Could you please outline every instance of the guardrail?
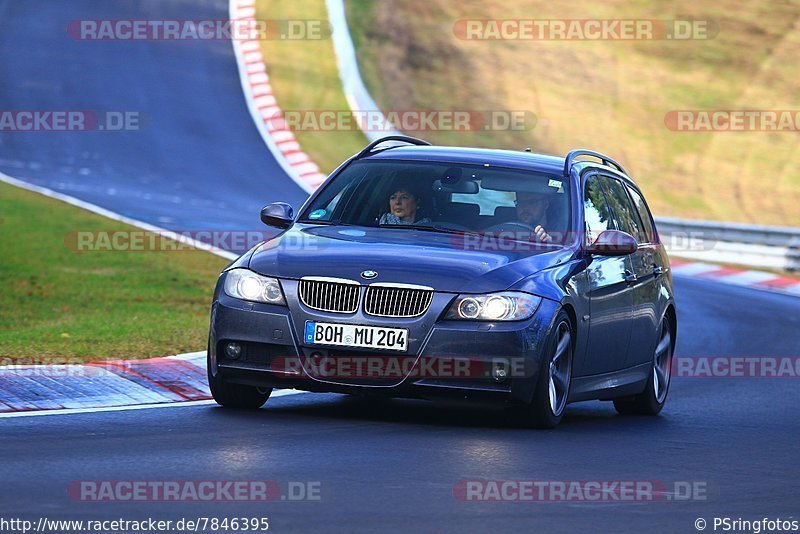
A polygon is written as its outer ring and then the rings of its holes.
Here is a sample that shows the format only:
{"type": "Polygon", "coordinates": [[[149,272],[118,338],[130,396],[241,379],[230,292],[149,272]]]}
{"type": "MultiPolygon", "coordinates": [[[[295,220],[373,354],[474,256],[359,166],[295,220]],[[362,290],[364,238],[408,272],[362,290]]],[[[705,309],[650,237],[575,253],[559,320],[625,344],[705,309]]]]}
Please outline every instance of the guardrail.
{"type": "Polygon", "coordinates": [[[656,219],[659,231],[666,246],[672,256],[703,261],[708,261],[800,272],[800,228],[788,227],[779,227],[708,221],[694,221],[663,217],[656,219]]]}

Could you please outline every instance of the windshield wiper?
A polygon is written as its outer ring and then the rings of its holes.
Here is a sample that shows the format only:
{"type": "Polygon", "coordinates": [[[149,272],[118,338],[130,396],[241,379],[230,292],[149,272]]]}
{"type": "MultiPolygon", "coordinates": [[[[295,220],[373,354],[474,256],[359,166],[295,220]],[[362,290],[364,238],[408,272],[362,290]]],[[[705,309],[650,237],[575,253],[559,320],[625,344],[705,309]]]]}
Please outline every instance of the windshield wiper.
{"type": "Polygon", "coordinates": [[[303,224],[323,225],[332,226],[361,226],[357,224],[338,221],[320,220],[300,219],[296,222],[303,224]]]}
{"type": "Polygon", "coordinates": [[[387,224],[386,223],[378,225],[383,228],[402,228],[433,232],[451,234],[481,235],[477,232],[472,230],[451,228],[439,225],[419,224],[387,224]]]}
{"type": "Polygon", "coordinates": [[[304,224],[327,225],[334,225],[335,223],[336,222],[325,220],[321,220],[303,219],[299,219],[298,218],[297,223],[304,224]]]}

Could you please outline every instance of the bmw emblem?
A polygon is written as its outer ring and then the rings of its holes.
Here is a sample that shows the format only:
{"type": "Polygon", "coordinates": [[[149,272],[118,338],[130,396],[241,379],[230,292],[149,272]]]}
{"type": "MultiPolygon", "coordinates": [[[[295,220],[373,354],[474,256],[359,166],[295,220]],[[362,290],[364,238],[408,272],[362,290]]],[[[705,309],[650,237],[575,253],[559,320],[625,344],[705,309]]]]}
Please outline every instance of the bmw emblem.
{"type": "Polygon", "coordinates": [[[378,275],[377,271],[371,270],[366,270],[361,273],[361,277],[365,279],[373,279],[377,277],[378,275]]]}

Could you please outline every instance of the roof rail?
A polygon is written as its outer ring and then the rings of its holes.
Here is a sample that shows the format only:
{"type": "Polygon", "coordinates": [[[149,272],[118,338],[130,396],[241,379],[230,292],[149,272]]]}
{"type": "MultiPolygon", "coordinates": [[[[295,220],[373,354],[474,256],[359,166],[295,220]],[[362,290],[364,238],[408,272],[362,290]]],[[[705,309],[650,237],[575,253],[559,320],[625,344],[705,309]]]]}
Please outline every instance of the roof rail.
{"type": "MultiPolygon", "coordinates": [[[[411,145],[422,146],[428,146],[432,143],[420,139],[408,136],[398,135],[390,135],[374,141],[370,143],[361,151],[356,155],[354,159],[358,160],[370,154],[379,145],[385,142],[394,141],[404,142],[411,145]]],[[[392,148],[394,147],[386,147],[386,149],[392,148]]]]}
{"type": "Polygon", "coordinates": [[[603,165],[615,167],[617,170],[626,175],[628,174],[621,165],[614,160],[607,156],[597,152],[584,149],[576,149],[568,153],[565,160],[564,169],[564,175],[569,176],[570,169],[574,162],[575,158],[582,156],[591,156],[600,159],[603,165]]]}

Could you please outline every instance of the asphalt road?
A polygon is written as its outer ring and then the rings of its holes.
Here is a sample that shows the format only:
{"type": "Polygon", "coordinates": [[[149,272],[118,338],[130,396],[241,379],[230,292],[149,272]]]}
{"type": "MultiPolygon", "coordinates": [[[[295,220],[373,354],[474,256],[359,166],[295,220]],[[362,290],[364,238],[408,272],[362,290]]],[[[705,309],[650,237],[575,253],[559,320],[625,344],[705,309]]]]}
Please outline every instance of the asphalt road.
{"type": "MultiPolygon", "coordinates": [[[[799,518],[800,482],[798,462],[800,379],[676,378],[664,413],[655,419],[618,417],[609,403],[572,404],[561,426],[553,431],[531,431],[507,427],[500,412],[404,400],[375,404],[344,396],[304,394],[274,398],[258,413],[235,413],[209,405],[85,414],[0,419],[0,517],[66,519],[267,516],[274,531],[408,531],[438,532],[504,530],[522,531],[693,532],[696,518],[799,518]],[[265,480],[321,483],[320,500],[264,503],[82,502],[69,496],[70,483],[83,480],[193,481],[206,480],[265,480]],[[458,481],[475,479],[691,482],[706,488],[706,500],[598,503],[524,503],[463,502],[453,495],[458,481]]],[[[251,228],[261,204],[274,199],[300,203],[304,194],[279,169],[261,141],[245,109],[229,43],[104,43],[71,41],[66,35],[67,21],[82,18],[224,18],[225,1],[36,2],[36,6],[12,0],[1,2],[0,109],[141,109],[151,120],[141,132],[68,134],[38,133],[0,135],[0,171],[54,188],[136,218],[171,228],[251,228]]],[[[727,356],[797,356],[800,345],[800,299],[698,280],[676,279],[679,314],[678,355],[727,356]]]]}
{"type": "Polygon", "coordinates": [[[286,201],[298,208],[307,195],[285,174],[264,145],[247,110],[230,41],[103,41],[74,39],[67,31],[70,21],[85,19],[222,20],[228,17],[226,0],[148,0],[134,1],[38,0],[31,2],[0,0],[0,80],[0,110],[84,110],[139,113],[139,131],[45,132],[0,132],[0,172],[68,194],[136,219],[170,229],[190,231],[214,229],[263,229],[258,217],[260,208],[272,201],[286,201]]]}
{"type": "MultiPolygon", "coordinates": [[[[693,532],[695,519],[725,516],[736,518],[799,518],[800,470],[797,463],[799,386],[798,378],[675,378],[665,412],[658,418],[618,417],[609,403],[594,402],[570,405],[561,426],[553,431],[532,431],[508,427],[500,411],[399,400],[378,405],[351,397],[329,394],[301,394],[270,399],[265,407],[254,413],[231,412],[212,405],[133,411],[36,417],[0,420],[0,448],[3,452],[1,508],[5,515],[67,519],[112,518],[250,517],[266,515],[275,531],[403,531],[444,532],[501,530],[558,532],[585,529],[604,532],[693,532]],[[263,480],[319,483],[320,500],[258,503],[134,502],[83,502],[67,495],[70,482],[84,480],[263,480]],[[702,500],[592,503],[471,502],[457,499],[453,489],[460,480],[624,480],[691,483],[703,489],[702,500]]],[[[796,298],[680,278],[677,291],[681,309],[678,355],[775,356],[797,354],[800,304],[796,298]]]]}

